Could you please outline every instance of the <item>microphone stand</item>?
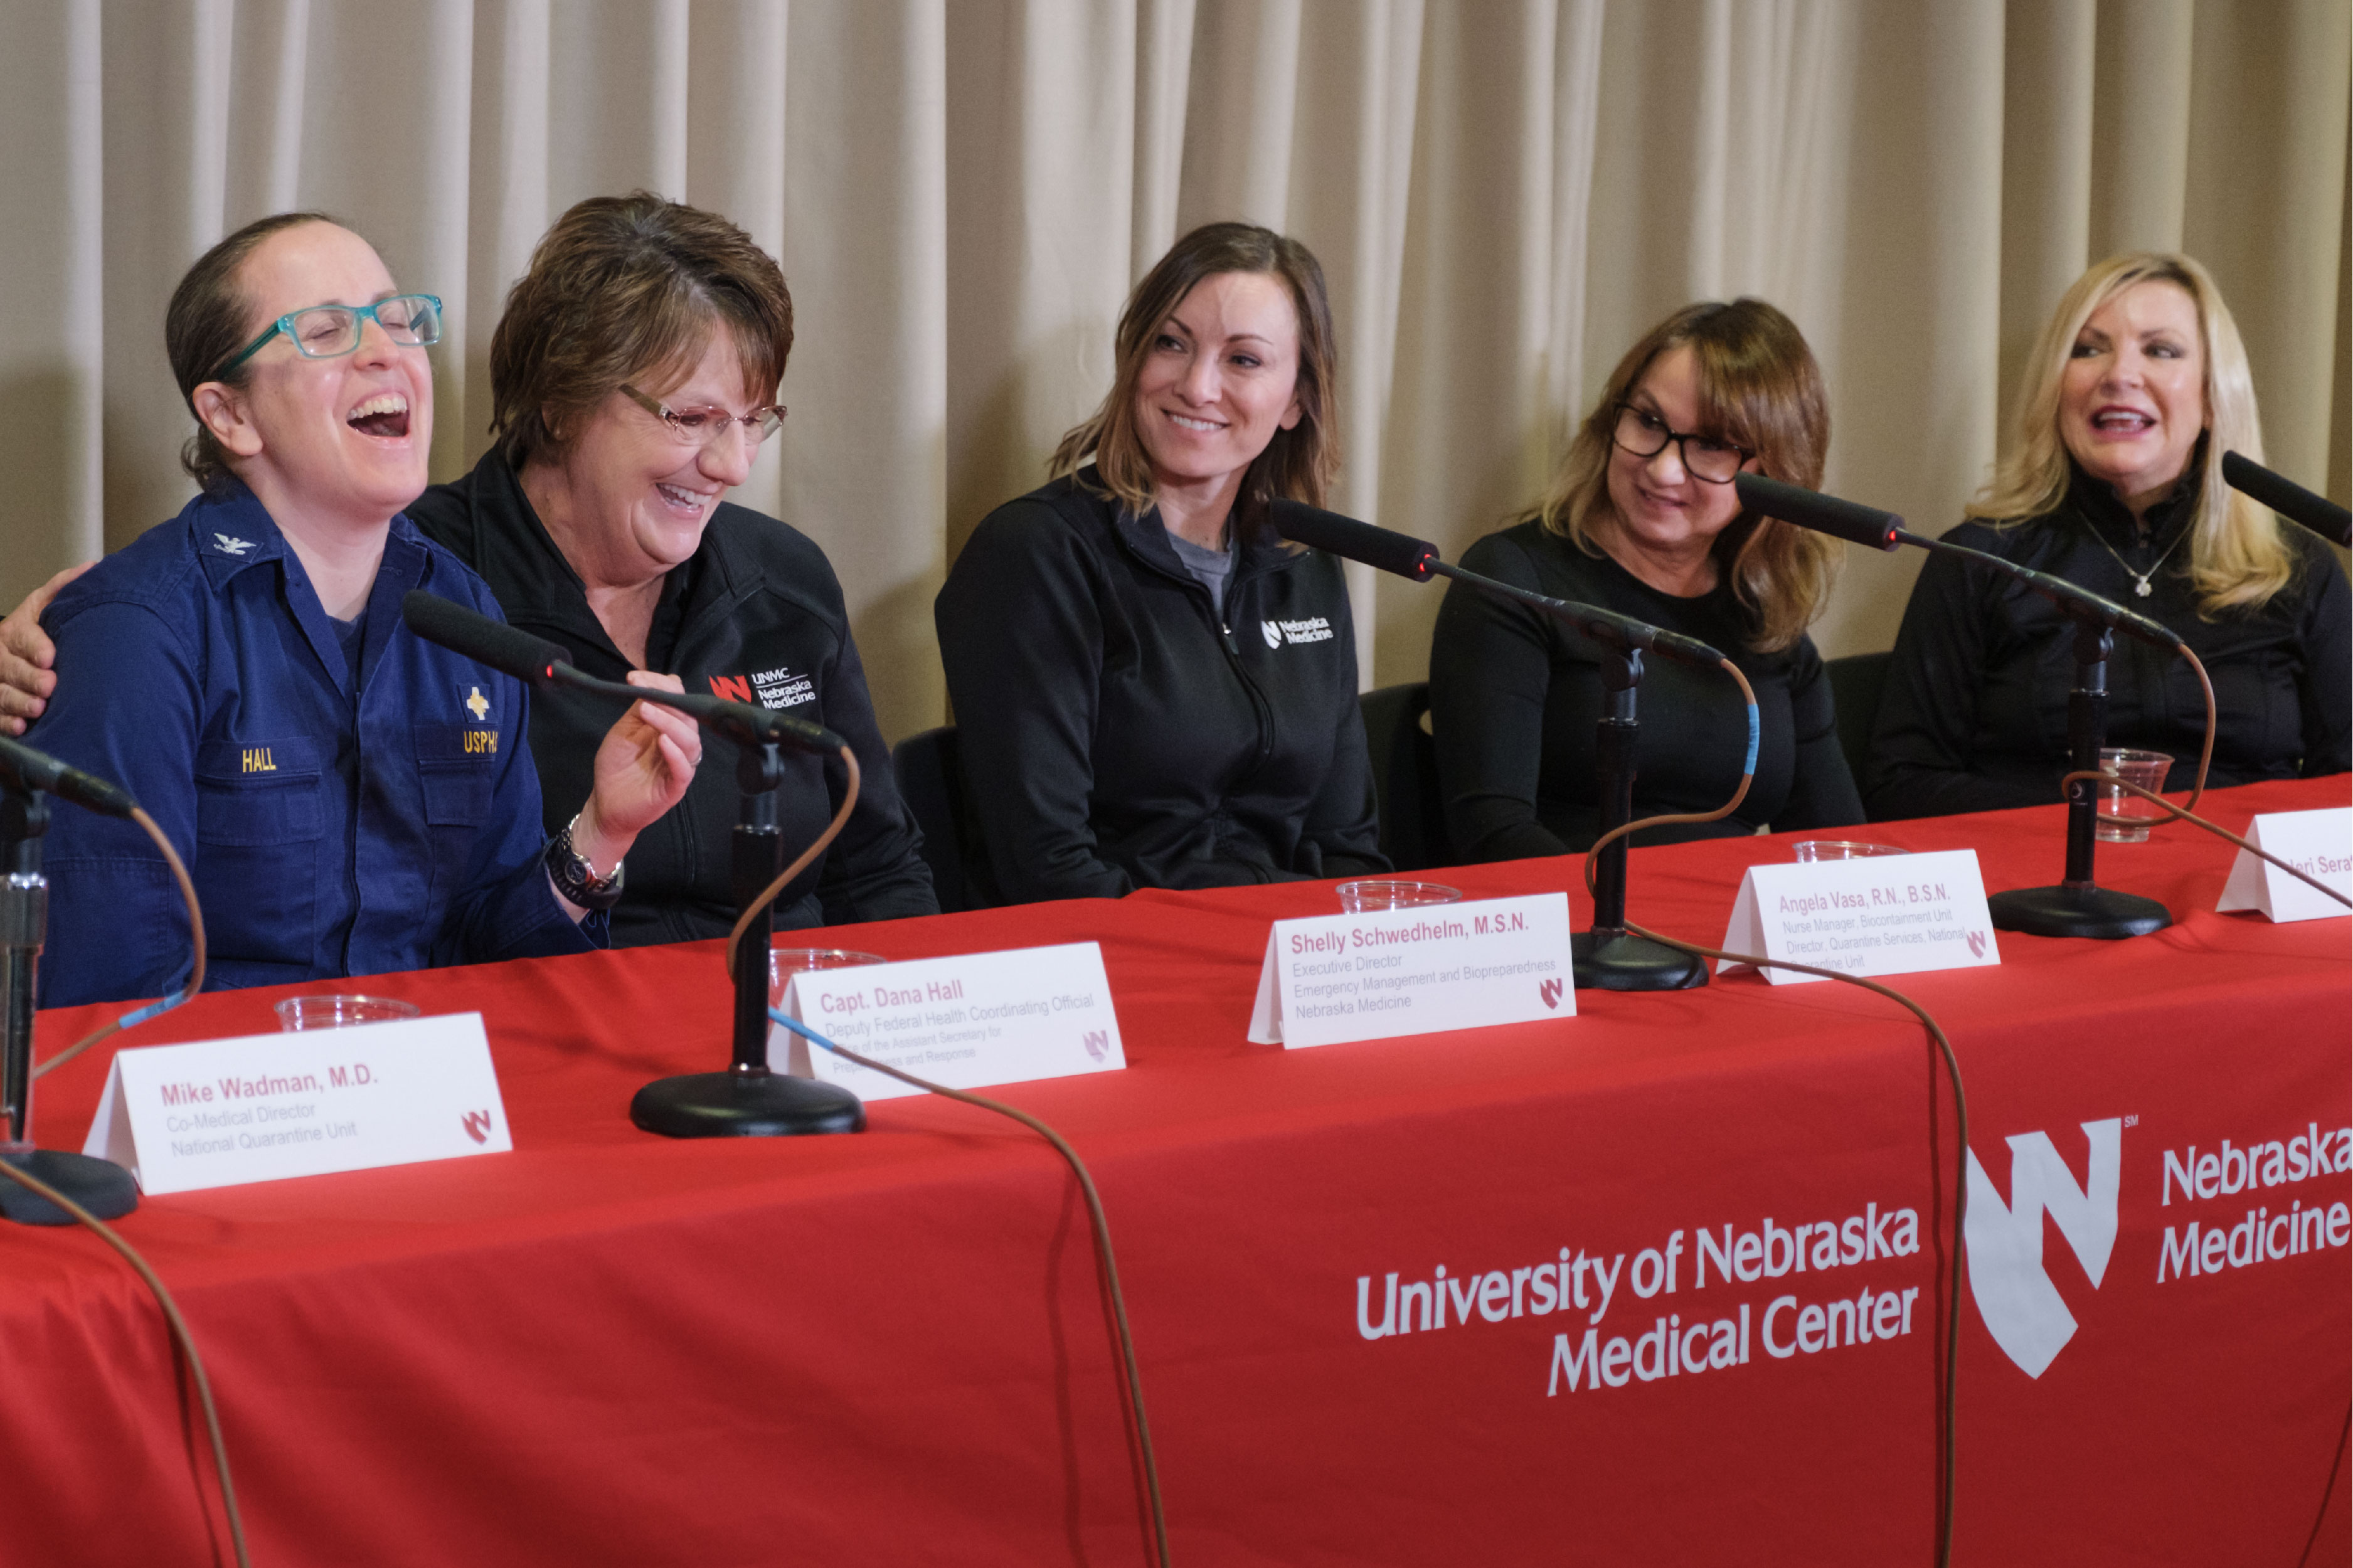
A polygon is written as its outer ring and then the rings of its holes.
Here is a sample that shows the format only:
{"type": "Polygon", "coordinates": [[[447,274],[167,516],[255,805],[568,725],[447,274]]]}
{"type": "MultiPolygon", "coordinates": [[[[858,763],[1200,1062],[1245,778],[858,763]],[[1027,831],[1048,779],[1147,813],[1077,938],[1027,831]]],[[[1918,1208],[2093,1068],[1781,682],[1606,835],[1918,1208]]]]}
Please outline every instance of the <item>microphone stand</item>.
{"type": "MultiPolygon", "coordinates": [[[[771,921],[756,918],[744,928],[735,951],[732,1062],[725,1071],[670,1077],[645,1085],[631,1100],[630,1118],[642,1130],[670,1137],[774,1136],[861,1131],[867,1125],[861,1101],[846,1088],[772,1070],[768,1059],[771,921]]],[[[781,748],[776,740],[738,738],[737,779],[742,796],[741,817],[732,835],[732,880],[739,913],[748,909],[784,868],[776,793],[784,778],[781,748]]]]}
{"type": "MultiPolygon", "coordinates": [[[[1708,983],[1704,960],[1635,934],[1625,929],[1628,840],[1620,837],[1605,847],[1596,862],[1593,923],[1590,930],[1571,935],[1574,984],[1577,989],[1642,991],[1694,988],[1708,983]]],[[[1639,731],[1635,700],[1642,674],[1641,649],[1602,641],[1601,678],[1609,706],[1597,724],[1596,774],[1601,806],[1600,831],[1604,834],[1631,820],[1635,745],[1639,731]]]]}
{"type": "MultiPolygon", "coordinates": [[[[2093,879],[2096,828],[2096,792],[2090,781],[2077,779],[2068,786],[2064,880],[2058,885],[1995,892],[1988,900],[1992,924],[1998,929],[2039,935],[2114,940],[2147,934],[2172,924],[2167,907],[2157,900],[2096,886],[2093,879]]],[[[2070,609],[2076,620],[2074,637],[2075,683],[2069,699],[2069,732],[2073,772],[2097,772],[2105,736],[2107,704],[2105,667],[2112,648],[2112,632],[2093,612],[2070,609]]]]}
{"type": "MultiPolygon", "coordinates": [[[[112,1219],[133,1211],[139,1202],[136,1183],[127,1169],[105,1160],[68,1152],[38,1149],[32,1141],[34,1004],[37,958],[45,942],[47,885],[40,865],[49,810],[43,792],[0,781],[0,1114],[5,1114],[5,1137],[0,1137],[0,1158],[55,1189],[99,1219],[112,1219]]],[[[0,1182],[0,1216],[17,1223],[55,1226],[76,1223],[74,1215],[15,1182],[0,1182]]]]}

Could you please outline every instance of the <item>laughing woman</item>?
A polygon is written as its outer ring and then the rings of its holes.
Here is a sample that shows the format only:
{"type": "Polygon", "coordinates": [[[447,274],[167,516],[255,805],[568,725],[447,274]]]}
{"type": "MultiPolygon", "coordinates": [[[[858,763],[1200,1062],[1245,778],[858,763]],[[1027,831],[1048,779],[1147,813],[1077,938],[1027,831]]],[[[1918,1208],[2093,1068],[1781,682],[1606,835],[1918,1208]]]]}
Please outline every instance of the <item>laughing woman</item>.
{"type": "Polygon", "coordinates": [[[971,868],[976,884],[999,901],[1123,895],[1140,887],[1195,888],[1338,876],[1381,868],[1346,589],[1335,561],[1286,546],[1269,524],[1275,498],[1321,504],[1335,468],[1333,334],[1320,267],[1303,245],[1259,227],[1226,222],[1188,233],[1137,285],[1118,324],[1113,387],[1094,416],[1063,437],[1050,485],[992,511],[966,543],[935,604],[935,622],[986,861],[971,868]]]}
{"type": "MultiPolygon", "coordinates": [[[[286,214],[251,224],[208,251],[180,283],[166,315],[167,357],[199,428],[183,459],[203,490],[184,510],[67,586],[46,613],[59,681],[29,741],[127,788],[153,815],[191,871],[207,921],[210,987],[226,988],[586,950],[601,944],[623,858],[640,832],[681,799],[702,752],[691,722],[638,703],[603,736],[579,812],[551,841],[543,837],[523,685],[419,639],[402,624],[401,597],[417,588],[494,616],[499,610],[480,579],[399,514],[424,485],[433,387],[424,349],[438,339],[438,300],[400,291],[366,240],[317,214],[286,214]]],[[[181,901],[160,854],[132,825],[68,809],[53,816],[47,857],[52,903],[41,1000],[50,1005],[158,994],[180,984],[188,950],[181,901]]]]}

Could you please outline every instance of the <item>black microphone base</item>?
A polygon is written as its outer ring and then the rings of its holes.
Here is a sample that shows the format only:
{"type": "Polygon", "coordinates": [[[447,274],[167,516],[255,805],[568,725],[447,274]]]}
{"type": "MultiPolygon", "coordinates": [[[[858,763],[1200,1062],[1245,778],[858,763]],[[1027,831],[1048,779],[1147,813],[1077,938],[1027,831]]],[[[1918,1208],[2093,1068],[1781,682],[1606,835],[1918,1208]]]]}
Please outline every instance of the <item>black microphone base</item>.
{"type": "Polygon", "coordinates": [[[867,1124],[861,1101],[852,1092],[833,1085],[762,1068],[675,1076],[647,1084],[632,1098],[630,1120],[642,1130],[670,1137],[769,1137],[863,1131],[867,1124]]]}
{"type": "Polygon", "coordinates": [[[2173,924],[2168,909],[2156,900],[2085,883],[2007,890],[1992,894],[1988,900],[1993,926],[1997,929],[2042,936],[2115,940],[2147,935],[2173,924]]]}
{"type": "Polygon", "coordinates": [[[1624,931],[1597,929],[1573,934],[1571,947],[1575,987],[1581,990],[1644,991],[1691,989],[1708,984],[1704,959],[1624,931]]]}
{"type": "MultiPolygon", "coordinates": [[[[18,1153],[0,1153],[0,1159],[53,1188],[99,1219],[112,1220],[134,1211],[140,1199],[136,1182],[127,1169],[106,1160],[67,1152],[36,1149],[18,1153]]],[[[72,1215],[17,1183],[0,1176],[0,1217],[18,1224],[60,1226],[79,1223],[72,1215]]]]}

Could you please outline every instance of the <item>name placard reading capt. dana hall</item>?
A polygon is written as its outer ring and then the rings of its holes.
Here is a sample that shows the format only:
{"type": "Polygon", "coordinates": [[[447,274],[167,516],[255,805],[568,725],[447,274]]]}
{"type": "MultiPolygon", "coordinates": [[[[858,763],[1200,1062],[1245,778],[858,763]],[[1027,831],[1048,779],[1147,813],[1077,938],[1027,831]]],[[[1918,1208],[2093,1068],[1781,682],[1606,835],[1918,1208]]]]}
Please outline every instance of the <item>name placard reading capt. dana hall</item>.
{"type": "Polygon", "coordinates": [[[470,1013],[318,1031],[286,1033],[120,1050],[112,1062],[83,1152],[127,1166],[149,1194],[503,1152],[513,1147],[480,1014],[470,1013]]]}
{"type": "MultiPolygon", "coordinates": [[[[1960,850],[1832,861],[1751,866],[1740,887],[1722,947],[1858,975],[1879,975],[2000,964],[2000,957],[1975,851],[1960,850]]],[[[1822,980],[1819,976],[1768,964],[1763,972],[1774,984],[1822,980]]],[[[1719,975],[1752,966],[1718,960],[1719,975]]]]}
{"type": "MultiPolygon", "coordinates": [[[[1099,944],[1087,942],[796,973],[780,1010],[835,1042],[871,1058],[947,1087],[965,1089],[1124,1068],[1124,1049],[1099,944]]],[[[869,1101],[924,1092],[832,1054],[773,1024],[769,1038],[769,1062],[798,1076],[839,1084],[869,1101]]]]}
{"type": "Polygon", "coordinates": [[[1567,895],[1557,893],[1277,921],[1272,925],[1248,1037],[1254,1043],[1302,1047],[1571,1016],[1576,1013],[1567,895]]]}

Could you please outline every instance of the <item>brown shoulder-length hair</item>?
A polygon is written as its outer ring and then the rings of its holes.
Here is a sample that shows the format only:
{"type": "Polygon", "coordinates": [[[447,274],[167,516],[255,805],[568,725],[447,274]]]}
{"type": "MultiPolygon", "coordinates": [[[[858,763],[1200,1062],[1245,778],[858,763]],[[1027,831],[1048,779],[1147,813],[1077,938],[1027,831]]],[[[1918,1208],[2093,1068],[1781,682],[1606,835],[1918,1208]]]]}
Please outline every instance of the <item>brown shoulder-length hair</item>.
{"type": "Polygon", "coordinates": [[[2233,450],[2258,463],[2264,453],[2252,375],[2243,341],[2211,275],[2195,259],[2177,253],[2135,252],[2114,256],[2087,268],[2061,299],[2029,355],[2016,407],[2018,443],[1964,514],[2003,525],[2022,522],[2052,511],[2068,491],[2073,471],[2058,421],[2065,367],[2085,322],[2106,301],[2141,282],[2162,281],[2185,290],[2197,309],[2201,343],[2202,390],[2209,427],[2202,468],[2192,467],[2198,495],[2187,570],[2205,619],[2232,608],[2259,608],[2291,582],[2296,559],[2271,510],[2229,487],[2221,471],[2220,453],[2233,450]]]}
{"type": "Polygon", "coordinates": [[[584,199],[563,215],[534,247],[528,270],[512,288],[491,341],[492,435],[513,467],[562,450],[587,415],[625,382],[660,384],[688,375],[719,324],[731,331],[747,394],[759,402],[774,400],[794,341],[792,303],[780,267],[741,227],[719,215],[639,191],[625,196],[584,199]]]}
{"type": "MultiPolygon", "coordinates": [[[[1619,409],[1656,359],[1678,346],[1690,346],[1697,362],[1700,385],[1700,432],[1752,451],[1766,476],[1810,489],[1820,489],[1830,437],[1828,397],[1819,367],[1802,335],[1785,312],[1759,299],[1688,304],[1653,327],[1620,360],[1598,402],[1579,426],[1550,489],[1533,516],[1589,554],[1602,554],[1592,528],[1611,508],[1606,484],[1619,409]]],[[[1835,540],[1744,510],[1715,541],[1716,556],[1755,626],[1749,646],[1761,652],[1792,646],[1825,605],[1841,552],[1835,540]]]]}
{"type": "MultiPolygon", "coordinates": [[[[194,391],[208,381],[237,388],[244,387],[252,374],[252,359],[222,373],[221,364],[246,346],[260,326],[250,319],[256,307],[239,282],[241,265],[269,237],[283,230],[313,223],[350,227],[333,216],[316,211],[290,211],[254,220],[216,243],[195,262],[174,289],[166,310],[165,330],[167,359],[185,403],[195,416],[194,391]]],[[[181,466],[208,496],[226,494],[232,478],[226,453],[199,416],[195,433],[182,446],[181,466]]]]}
{"type": "Polygon", "coordinates": [[[1113,385],[1093,416],[1064,435],[1049,463],[1050,476],[1073,472],[1092,457],[1104,489],[1139,515],[1154,505],[1152,469],[1134,421],[1135,389],[1145,363],[1163,326],[1196,285],[1209,277],[1229,273],[1261,273],[1279,279],[1290,294],[1298,323],[1300,350],[1295,393],[1302,416],[1292,429],[1279,429],[1246,473],[1237,510],[1254,516],[1278,497],[1322,507],[1338,471],[1336,350],[1323,269],[1312,252],[1298,241],[1255,225],[1223,221],[1198,227],[1179,239],[1133,289],[1117,326],[1113,385]]]}

